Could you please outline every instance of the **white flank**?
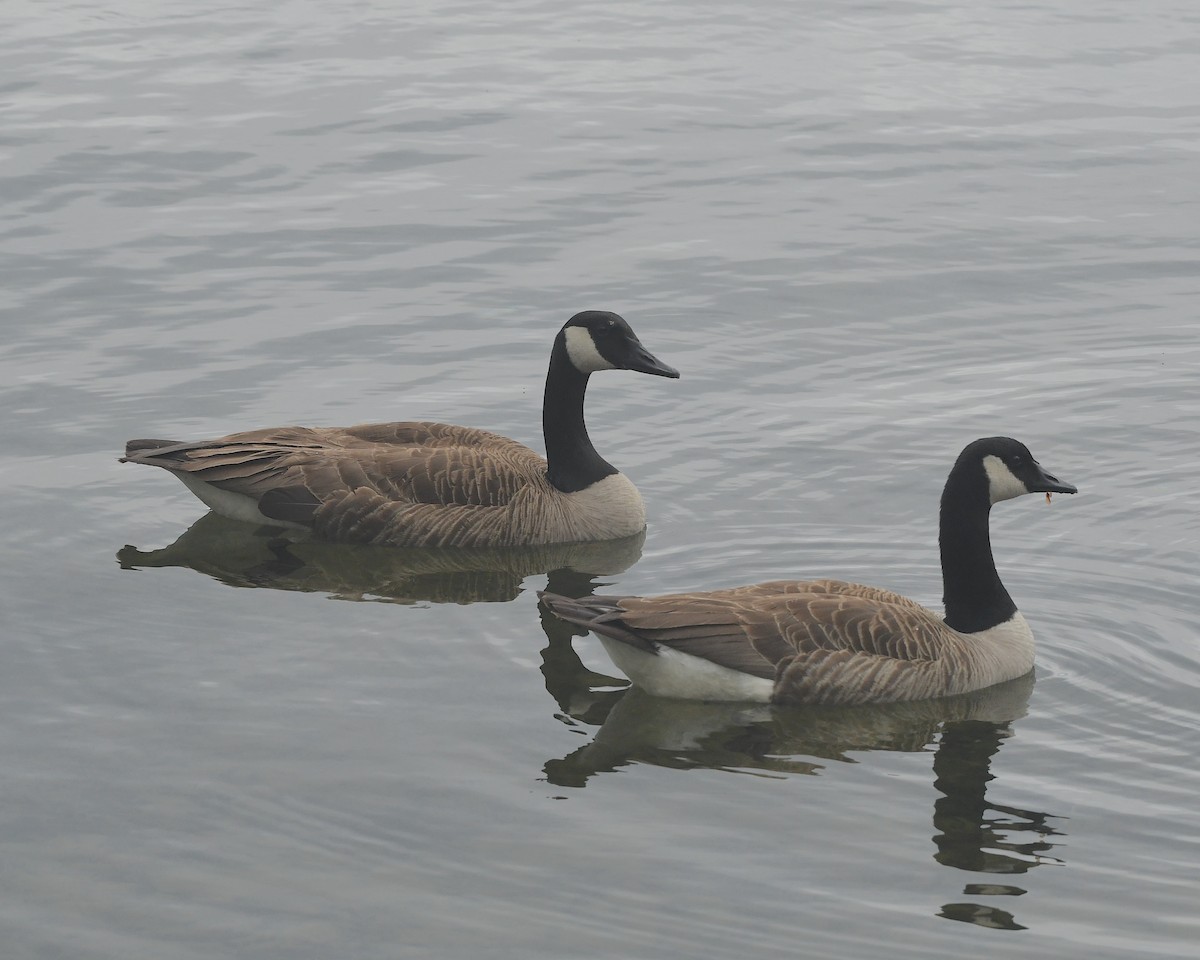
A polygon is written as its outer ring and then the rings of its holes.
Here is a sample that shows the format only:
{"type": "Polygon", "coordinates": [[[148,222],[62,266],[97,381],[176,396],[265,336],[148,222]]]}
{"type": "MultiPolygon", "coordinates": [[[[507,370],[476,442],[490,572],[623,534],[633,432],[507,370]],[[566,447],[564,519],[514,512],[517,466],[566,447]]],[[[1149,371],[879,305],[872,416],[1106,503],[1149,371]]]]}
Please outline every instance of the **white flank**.
{"type": "Polygon", "coordinates": [[[608,476],[579,491],[560,495],[565,502],[563,514],[571,529],[570,540],[595,540],[614,539],[633,535],[642,531],[646,524],[645,506],[640,493],[631,481],[621,473],[608,476]]]}
{"type": "Polygon", "coordinates": [[[601,641],[613,662],[633,683],[652,695],[669,698],[745,702],[769,702],[774,688],[774,681],[739,672],[667,647],[660,647],[657,654],[649,653],[618,640],[601,636],[601,641]]]}
{"type": "Polygon", "coordinates": [[[994,455],[989,454],[982,459],[989,482],[990,503],[994,504],[1000,501],[1017,497],[1030,492],[1022,480],[1016,477],[1002,459],[994,455]]]}
{"type": "Polygon", "coordinates": [[[259,511],[257,501],[247,496],[220,489],[183,471],[174,473],[188,488],[193,494],[215,512],[230,519],[248,523],[305,530],[310,529],[300,524],[269,518],[259,511]]]}
{"type": "Polygon", "coordinates": [[[603,357],[596,347],[589,331],[583,327],[571,326],[565,328],[563,332],[567,354],[573,365],[582,373],[589,373],[616,368],[613,364],[603,357]]]}

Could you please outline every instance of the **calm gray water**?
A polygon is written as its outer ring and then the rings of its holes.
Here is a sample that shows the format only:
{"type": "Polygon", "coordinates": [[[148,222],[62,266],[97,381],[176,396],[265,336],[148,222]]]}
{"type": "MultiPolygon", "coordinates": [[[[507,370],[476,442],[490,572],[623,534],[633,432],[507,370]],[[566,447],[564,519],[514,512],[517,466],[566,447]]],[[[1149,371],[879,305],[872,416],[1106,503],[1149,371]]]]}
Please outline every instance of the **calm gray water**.
{"type": "Polygon", "coordinates": [[[256,958],[1196,957],[1200,940],[1200,603],[1197,598],[1200,240],[1200,13],[1186,0],[860,4],[560,2],[196,5],[158,0],[107,7],[13,1],[0,7],[0,260],[3,540],[0,544],[0,933],[5,958],[256,958]],[[429,418],[489,427],[540,447],[540,393],[552,333],[577,309],[617,309],[683,380],[598,375],[587,408],[596,445],[640,485],[652,516],[645,541],[552,556],[446,556],[290,544],[212,517],[168,475],[115,463],[127,437],[199,438],[261,425],[429,418]],[[1037,678],[955,701],[844,712],[658,702],[621,686],[598,643],[540,617],[534,589],[664,591],[815,574],[865,580],[937,603],[936,505],[945,471],[968,439],[1013,434],[1081,494],[998,506],[992,533],[1002,575],[1039,637],[1037,678]]]}

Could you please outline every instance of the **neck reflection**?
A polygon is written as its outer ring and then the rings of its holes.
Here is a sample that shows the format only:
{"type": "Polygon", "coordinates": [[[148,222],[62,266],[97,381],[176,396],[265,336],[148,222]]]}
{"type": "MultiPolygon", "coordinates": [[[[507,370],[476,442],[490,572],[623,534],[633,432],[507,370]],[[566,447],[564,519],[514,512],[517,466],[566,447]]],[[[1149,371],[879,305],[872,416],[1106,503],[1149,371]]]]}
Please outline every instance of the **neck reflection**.
{"type": "Polygon", "coordinates": [[[1050,854],[1063,836],[1052,815],[988,801],[992,759],[1012,732],[1012,723],[1025,714],[1033,683],[1033,674],[971,695],[932,701],[847,708],[794,707],[664,700],[627,686],[627,681],[589,671],[571,646],[576,629],[542,611],[542,625],[549,642],[542,655],[547,689],[560,708],[556,718],[578,731],[597,727],[591,741],[560,758],[547,760],[543,768],[544,779],[557,787],[582,788],[593,778],[639,763],[677,769],[702,768],[777,778],[828,773],[832,762],[864,762],[863,751],[925,752],[933,745],[933,782],[940,795],[933,804],[933,860],[946,867],[992,877],[962,886],[963,900],[943,904],[937,916],[996,929],[1026,929],[1000,904],[1027,891],[1003,880],[1045,863],[1062,863],[1050,854]]]}
{"type": "MultiPolygon", "coordinates": [[[[1043,863],[1062,863],[1060,859],[1047,855],[1063,832],[1047,823],[1054,818],[1048,814],[989,802],[986,796],[987,784],[994,779],[989,767],[1003,740],[1011,735],[1010,724],[976,720],[959,720],[945,724],[933,761],[934,785],[942,795],[934,803],[934,859],[943,865],[971,872],[1008,876],[1025,873],[1043,863]]],[[[1010,912],[991,904],[972,902],[945,903],[938,916],[997,929],[1025,929],[1010,912]]],[[[966,883],[963,894],[974,897],[1017,897],[1027,892],[1022,887],[1007,883],[966,883]]]]}

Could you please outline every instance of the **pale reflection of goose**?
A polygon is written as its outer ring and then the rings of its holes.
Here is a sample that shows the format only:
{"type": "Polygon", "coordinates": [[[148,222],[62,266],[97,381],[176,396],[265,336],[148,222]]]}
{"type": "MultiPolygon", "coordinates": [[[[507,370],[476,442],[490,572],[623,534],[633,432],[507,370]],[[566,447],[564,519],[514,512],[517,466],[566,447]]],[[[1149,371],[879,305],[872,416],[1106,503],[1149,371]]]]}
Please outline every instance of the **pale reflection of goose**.
{"type": "Polygon", "coordinates": [[[500,547],[613,539],[635,535],[645,528],[645,507],[636,486],[596,453],[584,424],[584,396],[591,373],[618,368],[677,379],[679,373],[647,352],[624,319],[607,311],[586,311],[571,318],[555,336],[545,387],[543,425],[547,459],[514,440],[476,428],[429,422],[376,423],[340,428],[281,427],[250,431],[201,442],[142,439],[128,441],[124,461],[162,467],[175,475],[206,505],[230,519],[308,531],[321,540],[409,547],[500,547]]]}
{"type": "Polygon", "coordinates": [[[144,551],[129,545],[118,552],[118,560],[124,568],[187,567],[233,586],[327,593],[337,599],[459,603],[512,600],[520,594],[523,579],[536,574],[550,573],[549,583],[562,592],[588,592],[592,577],[621,573],[640,559],[645,532],[617,540],[507,548],[386,548],[368,545],[327,543],[308,539],[290,540],[277,528],[251,526],[210,513],[201,518],[167,547],[144,551]]]}
{"type": "Polygon", "coordinates": [[[577,786],[593,775],[638,761],[677,767],[706,767],[781,774],[818,772],[822,767],[818,760],[848,761],[852,752],[875,750],[921,752],[946,722],[973,720],[1002,725],[1025,715],[1034,680],[1032,673],[1014,680],[955,697],[906,702],[835,707],[798,705],[775,706],[742,702],[707,702],[654,697],[636,686],[621,693],[603,718],[591,717],[588,722],[602,722],[592,742],[560,761],[552,761],[545,770],[553,783],[562,775],[577,786]]]}
{"type": "Polygon", "coordinates": [[[1045,471],[1021,442],[1005,437],[975,440],[964,449],[951,470],[942,494],[939,528],[945,607],[944,617],[892,591],[834,580],[778,581],[722,590],[651,597],[626,596],[569,598],[543,593],[542,600],[557,616],[598,633],[612,661],[638,686],[658,696],[710,700],[835,704],[882,703],[962,694],[1021,676],[1034,668],[1033,634],[1001,582],[992,557],[988,521],[992,504],[1028,493],[1075,493],[1077,489],[1045,471]]]}
{"type": "MultiPolygon", "coordinates": [[[[569,699],[587,710],[558,718],[574,726],[600,725],[591,742],[542,768],[548,782],[558,787],[583,788],[595,777],[639,764],[679,769],[711,769],[746,775],[784,778],[797,775],[829,775],[831,762],[864,762],[871,751],[926,752],[934,742],[932,765],[937,796],[932,809],[934,859],[947,867],[987,876],[985,882],[965,883],[962,891],[969,899],[942,905],[938,916],[994,928],[1023,929],[1011,914],[990,899],[1018,896],[1026,891],[1007,881],[1044,863],[1062,863],[1052,854],[1064,834],[1049,814],[999,804],[987,799],[992,758],[1012,731],[1011,724],[1025,715],[1035,678],[1031,674],[961,696],[908,702],[837,707],[692,701],[654,697],[635,687],[624,691],[594,691],[591,702],[581,690],[569,699]]],[[[556,699],[564,701],[560,677],[556,699]]]]}

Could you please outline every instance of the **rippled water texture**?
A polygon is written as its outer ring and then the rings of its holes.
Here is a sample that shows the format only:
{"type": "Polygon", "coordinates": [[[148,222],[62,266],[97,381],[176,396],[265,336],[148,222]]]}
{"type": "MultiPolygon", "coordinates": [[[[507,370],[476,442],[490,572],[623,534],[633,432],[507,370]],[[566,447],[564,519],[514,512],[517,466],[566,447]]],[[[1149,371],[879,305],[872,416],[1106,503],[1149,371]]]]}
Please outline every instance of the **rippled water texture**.
{"type": "Polygon", "coordinates": [[[0,920],[6,957],[136,958],[926,957],[1195,958],[1199,939],[1200,604],[1196,600],[1199,243],[1200,12],[1181,0],[1031,4],[407,3],[93,6],[12,1],[0,6],[0,309],[3,669],[0,673],[0,920]],[[936,506],[945,471],[968,439],[1014,434],[1080,495],[1000,504],[992,522],[1001,575],[1039,637],[1037,677],[953,701],[840,711],[658,702],[624,686],[599,645],[539,612],[533,590],[657,592],[817,574],[868,581],[937,604],[936,506]],[[616,309],[682,380],[599,374],[588,399],[592,438],[642,489],[651,517],[647,536],[600,550],[458,554],[323,547],[220,521],[164,473],[115,463],[127,437],[201,438],[260,425],[430,418],[492,428],[540,448],[541,384],[553,332],[575,310],[616,309]]]}

